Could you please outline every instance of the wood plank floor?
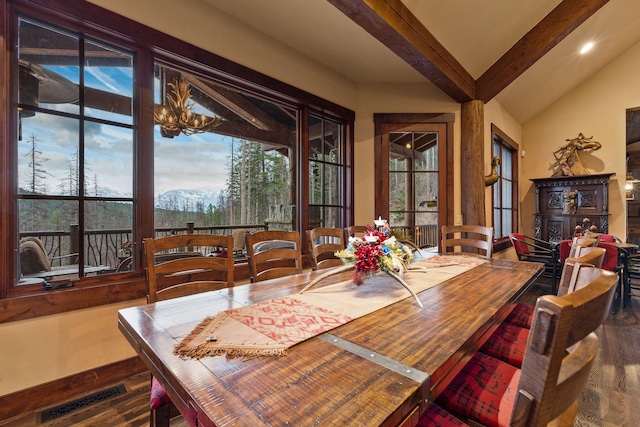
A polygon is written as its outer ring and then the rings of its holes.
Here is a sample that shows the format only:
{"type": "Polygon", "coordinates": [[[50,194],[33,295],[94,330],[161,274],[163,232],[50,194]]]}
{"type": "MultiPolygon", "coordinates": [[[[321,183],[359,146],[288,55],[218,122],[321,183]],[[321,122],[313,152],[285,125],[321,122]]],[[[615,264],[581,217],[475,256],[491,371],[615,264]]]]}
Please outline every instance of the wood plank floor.
{"type": "MultiPolygon", "coordinates": [[[[589,383],[581,397],[579,413],[574,425],[582,427],[633,427],[640,426],[640,293],[634,295],[629,306],[609,316],[598,332],[601,342],[601,347],[589,383]]],[[[40,422],[40,413],[47,408],[20,415],[9,420],[0,421],[0,427],[20,427],[43,426],[51,427],[78,426],[140,427],[149,425],[149,374],[145,373],[128,378],[121,382],[126,388],[126,393],[111,398],[71,412],[66,415],[44,423],[40,422]]],[[[550,293],[551,287],[541,282],[528,297],[533,302],[538,294],[550,293]]],[[[180,416],[172,420],[172,427],[188,427],[187,423],[180,416]]]]}

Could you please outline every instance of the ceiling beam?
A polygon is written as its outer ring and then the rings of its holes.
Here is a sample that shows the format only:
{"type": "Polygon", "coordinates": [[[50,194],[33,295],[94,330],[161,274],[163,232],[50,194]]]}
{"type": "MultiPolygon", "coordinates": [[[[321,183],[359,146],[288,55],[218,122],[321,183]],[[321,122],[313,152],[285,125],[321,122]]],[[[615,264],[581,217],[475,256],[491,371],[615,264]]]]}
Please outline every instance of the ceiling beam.
{"type": "Polygon", "coordinates": [[[475,82],[473,78],[462,66],[435,38],[406,7],[400,0],[327,0],[370,34],[381,42],[416,70],[426,77],[441,90],[457,102],[464,103],[476,98],[475,91],[475,82]]]}
{"type": "Polygon", "coordinates": [[[602,7],[609,0],[564,0],[526,34],[482,75],[476,82],[477,98],[485,103],[492,99],[567,36],[602,7]]]}

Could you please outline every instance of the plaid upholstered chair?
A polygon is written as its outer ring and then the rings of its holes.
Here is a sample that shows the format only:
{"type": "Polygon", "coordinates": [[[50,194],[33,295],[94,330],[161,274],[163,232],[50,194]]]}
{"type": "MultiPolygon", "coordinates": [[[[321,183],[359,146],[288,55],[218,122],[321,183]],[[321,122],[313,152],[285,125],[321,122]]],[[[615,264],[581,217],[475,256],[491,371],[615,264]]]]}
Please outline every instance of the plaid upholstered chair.
{"type": "Polygon", "coordinates": [[[589,376],[599,345],[598,338],[594,331],[601,325],[607,316],[614,295],[617,276],[611,272],[599,269],[599,274],[584,287],[561,297],[549,295],[540,297],[536,304],[532,326],[521,369],[480,352],[476,353],[421,417],[418,426],[431,427],[445,425],[462,426],[470,424],[500,427],[513,426],[546,426],[551,420],[562,426],[571,426],[576,415],[579,396],[589,376]]]}
{"type": "MultiPolygon", "coordinates": [[[[521,303],[517,305],[509,316],[498,327],[481,348],[482,352],[520,368],[522,364],[527,343],[530,333],[530,327],[534,316],[535,306],[521,303]]],[[[585,286],[599,274],[601,265],[605,254],[603,248],[592,248],[590,252],[579,258],[570,258],[566,260],[557,296],[562,296],[581,288],[585,286]]]]}

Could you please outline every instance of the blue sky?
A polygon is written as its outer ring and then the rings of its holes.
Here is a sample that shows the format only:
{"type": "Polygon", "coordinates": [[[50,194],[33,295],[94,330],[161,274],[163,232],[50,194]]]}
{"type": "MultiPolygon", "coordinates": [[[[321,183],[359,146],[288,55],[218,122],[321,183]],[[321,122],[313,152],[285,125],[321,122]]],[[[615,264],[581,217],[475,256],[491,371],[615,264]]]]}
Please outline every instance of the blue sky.
{"type": "MultiPolygon", "coordinates": [[[[160,194],[172,189],[192,189],[216,193],[225,187],[227,172],[227,158],[232,138],[210,133],[188,136],[180,135],[171,139],[162,137],[156,125],[155,130],[155,195],[160,194]]],[[[19,184],[24,187],[30,180],[29,155],[32,137],[35,137],[41,168],[48,173],[46,180],[49,194],[61,194],[62,190],[57,188],[62,182],[67,182],[78,145],[78,129],[76,120],[38,112],[34,117],[22,118],[22,140],[18,146],[19,184]]],[[[132,195],[132,179],[133,155],[132,130],[121,127],[87,122],[85,129],[85,157],[89,169],[88,176],[90,194],[93,194],[94,175],[97,180],[99,191],[109,195],[119,194],[127,197],[132,195]]],[[[131,68],[121,68],[85,67],[85,85],[131,97],[132,80],[131,68]]],[[[131,123],[131,117],[96,110],[85,112],[88,116],[111,120],[127,124],[131,123]]],[[[75,84],[79,81],[77,67],[49,67],[75,84]]],[[[71,104],[51,104],[39,106],[59,111],[78,113],[78,106],[71,104]]]]}

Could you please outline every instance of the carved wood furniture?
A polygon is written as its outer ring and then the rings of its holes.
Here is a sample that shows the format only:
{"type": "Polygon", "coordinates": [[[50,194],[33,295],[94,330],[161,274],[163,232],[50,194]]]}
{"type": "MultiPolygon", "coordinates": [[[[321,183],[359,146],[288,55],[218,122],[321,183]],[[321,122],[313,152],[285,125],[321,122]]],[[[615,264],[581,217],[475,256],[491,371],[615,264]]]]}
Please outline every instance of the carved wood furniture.
{"type": "MultiPolygon", "coordinates": [[[[287,350],[287,356],[247,360],[221,357],[183,360],[173,354],[173,346],[207,317],[228,309],[295,294],[322,271],[304,273],[127,309],[119,310],[119,328],[183,414],[192,414],[202,426],[224,425],[231,419],[238,425],[264,426],[269,425],[333,425],[404,426],[414,425],[431,400],[441,392],[470,356],[475,353],[542,271],[543,264],[493,259],[419,294],[425,308],[421,309],[410,297],[307,340],[287,350]],[[376,409],[363,412],[367,407],[376,409]]],[[[345,273],[344,280],[348,280],[351,273],[345,273]]]]}
{"type": "Polygon", "coordinates": [[[574,234],[576,224],[582,224],[582,219],[586,217],[591,218],[591,223],[597,227],[599,232],[607,233],[609,224],[608,199],[608,190],[610,179],[613,173],[604,174],[531,179],[535,185],[536,199],[535,222],[535,237],[547,241],[559,241],[570,238],[574,234]],[[576,192],[575,204],[567,206],[565,202],[571,192],[576,192]]]}

